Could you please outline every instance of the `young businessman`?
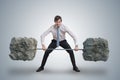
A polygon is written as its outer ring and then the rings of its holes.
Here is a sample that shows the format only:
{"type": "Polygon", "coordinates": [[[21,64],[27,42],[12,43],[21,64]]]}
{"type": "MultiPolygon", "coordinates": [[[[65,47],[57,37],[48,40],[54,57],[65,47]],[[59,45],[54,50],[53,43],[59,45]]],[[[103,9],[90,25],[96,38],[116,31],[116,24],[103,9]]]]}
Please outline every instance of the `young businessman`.
{"type": "MultiPolygon", "coordinates": [[[[78,51],[78,45],[76,36],[69,30],[69,28],[62,24],[62,20],[61,16],[57,15],[58,16],[55,16],[54,20],[55,24],[53,25],[46,31],[41,35],[41,39],[42,49],[45,51],[43,59],[41,65],[36,71],[37,72],[39,72],[45,69],[44,68],[46,62],[49,55],[53,50],[48,50],[52,48],[52,49],[56,49],[55,48],[60,46],[65,49],[71,49],[71,46],[70,46],[65,38],[65,34],[66,32],[73,38],[75,45],[75,49],[74,50],[77,51],[78,51]],[[45,47],[44,42],[45,36],[51,32],[53,36],[53,39],[52,39],[50,44],[49,44],[48,48],[45,47]]],[[[77,72],[81,72],[80,71],[76,65],[75,60],[74,54],[73,50],[69,50],[65,50],[69,53],[71,61],[73,66],[73,70],[77,72]]]]}

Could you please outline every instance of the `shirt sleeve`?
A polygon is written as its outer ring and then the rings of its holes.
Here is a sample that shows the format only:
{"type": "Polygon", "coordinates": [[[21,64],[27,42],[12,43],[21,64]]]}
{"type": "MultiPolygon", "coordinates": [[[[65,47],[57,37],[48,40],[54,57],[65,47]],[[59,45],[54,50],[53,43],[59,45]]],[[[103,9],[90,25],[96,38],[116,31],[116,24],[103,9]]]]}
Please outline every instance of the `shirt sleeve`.
{"type": "Polygon", "coordinates": [[[65,26],[66,32],[73,38],[75,46],[76,45],[78,45],[78,41],[76,36],[69,28],[65,26]]]}
{"type": "Polygon", "coordinates": [[[41,44],[44,44],[45,38],[51,31],[52,30],[52,26],[44,32],[40,37],[41,37],[41,44]]]}

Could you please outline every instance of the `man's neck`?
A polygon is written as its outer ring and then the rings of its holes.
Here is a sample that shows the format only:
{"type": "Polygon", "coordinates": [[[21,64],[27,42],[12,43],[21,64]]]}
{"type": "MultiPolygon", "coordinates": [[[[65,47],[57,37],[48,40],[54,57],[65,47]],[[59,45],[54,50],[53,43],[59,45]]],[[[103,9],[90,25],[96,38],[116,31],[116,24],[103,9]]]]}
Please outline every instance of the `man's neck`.
{"type": "Polygon", "coordinates": [[[55,25],[56,28],[60,27],[62,24],[60,25],[55,25]]]}

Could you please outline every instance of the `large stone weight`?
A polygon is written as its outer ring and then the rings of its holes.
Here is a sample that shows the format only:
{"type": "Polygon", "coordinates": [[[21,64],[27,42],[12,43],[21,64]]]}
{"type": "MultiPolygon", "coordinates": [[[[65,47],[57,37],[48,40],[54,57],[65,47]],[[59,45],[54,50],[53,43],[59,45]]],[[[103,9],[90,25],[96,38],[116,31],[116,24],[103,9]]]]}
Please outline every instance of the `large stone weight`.
{"type": "Polygon", "coordinates": [[[14,37],[11,39],[10,48],[11,53],[9,55],[12,60],[23,60],[24,61],[29,60],[33,60],[35,56],[36,52],[36,50],[35,50],[37,47],[37,40],[33,38],[29,38],[25,37],[24,38],[18,37],[19,38],[14,37]]]}
{"type": "Polygon", "coordinates": [[[102,38],[87,38],[89,39],[85,39],[87,40],[83,42],[84,49],[83,50],[83,56],[84,60],[91,61],[107,61],[107,60],[109,56],[109,50],[108,45],[108,41],[102,38]]]}

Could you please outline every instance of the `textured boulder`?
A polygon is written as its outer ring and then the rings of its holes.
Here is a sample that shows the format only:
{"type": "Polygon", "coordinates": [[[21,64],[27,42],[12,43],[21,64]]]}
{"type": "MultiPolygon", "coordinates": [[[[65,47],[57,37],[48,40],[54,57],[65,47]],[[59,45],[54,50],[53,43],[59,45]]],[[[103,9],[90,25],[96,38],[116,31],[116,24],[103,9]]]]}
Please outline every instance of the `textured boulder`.
{"type": "Polygon", "coordinates": [[[31,60],[35,57],[36,51],[35,49],[37,48],[37,40],[33,38],[29,38],[25,37],[24,38],[20,37],[16,38],[17,37],[13,37],[11,40],[10,47],[10,52],[9,57],[13,60],[21,60],[26,61],[27,60],[31,60]]]}
{"type": "Polygon", "coordinates": [[[85,39],[87,40],[83,42],[84,49],[83,50],[83,56],[84,60],[91,61],[107,61],[107,60],[109,56],[109,50],[108,45],[108,41],[102,38],[87,38],[89,39],[85,39]]]}

